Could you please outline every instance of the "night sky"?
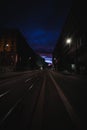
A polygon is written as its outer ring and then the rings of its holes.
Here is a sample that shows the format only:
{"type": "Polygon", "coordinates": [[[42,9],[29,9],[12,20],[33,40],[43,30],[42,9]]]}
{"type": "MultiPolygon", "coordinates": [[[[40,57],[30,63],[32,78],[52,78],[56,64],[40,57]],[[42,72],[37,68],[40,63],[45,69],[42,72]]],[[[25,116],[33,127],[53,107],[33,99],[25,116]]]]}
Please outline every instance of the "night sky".
{"type": "Polygon", "coordinates": [[[0,27],[6,27],[19,28],[22,33],[25,37],[30,46],[39,54],[44,57],[45,57],[46,61],[48,60],[50,61],[52,56],[53,55],[51,55],[54,48],[62,30],[64,24],[69,12],[72,2],[72,0],[0,0],[0,27]]]}

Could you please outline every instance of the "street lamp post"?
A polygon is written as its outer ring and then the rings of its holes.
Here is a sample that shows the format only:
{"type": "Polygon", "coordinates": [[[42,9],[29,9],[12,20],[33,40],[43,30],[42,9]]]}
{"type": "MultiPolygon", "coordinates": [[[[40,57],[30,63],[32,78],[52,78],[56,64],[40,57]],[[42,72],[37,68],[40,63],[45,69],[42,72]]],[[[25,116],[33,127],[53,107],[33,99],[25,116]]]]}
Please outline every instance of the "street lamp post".
{"type": "MultiPolygon", "coordinates": [[[[67,38],[66,41],[66,45],[70,46],[69,47],[69,50],[72,42],[72,38],[67,38]]],[[[68,60],[67,64],[68,62],[68,68],[70,71],[71,65],[71,61],[69,59],[70,59],[70,55],[68,60]]],[[[66,66],[67,68],[67,65],[66,66]]]]}

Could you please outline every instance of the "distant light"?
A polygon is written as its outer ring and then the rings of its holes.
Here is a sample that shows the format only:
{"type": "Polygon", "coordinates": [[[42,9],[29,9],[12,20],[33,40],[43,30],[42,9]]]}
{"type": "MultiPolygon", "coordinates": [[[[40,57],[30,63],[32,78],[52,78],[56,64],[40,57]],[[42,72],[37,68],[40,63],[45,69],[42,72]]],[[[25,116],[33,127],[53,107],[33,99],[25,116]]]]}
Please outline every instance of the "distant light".
{"type": "Polygon", "coordinates": [[[74,71],[76,67],[75,64],[71,64],[71,67],[74,71]]]}
{"type": "Polygon", "coordinates": [[[6,44],[6,47],[10,46],[8,45],[10,44],[6,44]]]}
{"type": "Polygon", "coordinates": [[[40,69],[43,70],[43,67],[41,65],[40,69]]]}
{"type": "Polygon", "coordinates": [[[31,57],[29,57],[29,60],[31,60],[31,57]]]}
{"type": "Polygon", "coordinates": [[[51,66],[53,64],[49,63],[48,66],[51,66]]]}
{"type": "Polygon", "coordinates": [[[73,39],[70,38],[66,39],[66,44],[71,44],[72,40],[73,39]]]}
{"type": "Polygon", "coordinates": [[[53,59],[56,60],[56,58],[53,59]]]}

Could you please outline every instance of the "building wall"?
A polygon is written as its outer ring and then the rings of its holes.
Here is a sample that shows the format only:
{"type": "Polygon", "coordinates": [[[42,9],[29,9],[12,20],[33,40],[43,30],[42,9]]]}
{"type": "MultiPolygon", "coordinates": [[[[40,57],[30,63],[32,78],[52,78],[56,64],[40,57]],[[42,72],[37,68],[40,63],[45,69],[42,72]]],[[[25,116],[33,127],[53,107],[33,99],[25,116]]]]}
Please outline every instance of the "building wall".
{"type": "Polygon", "coordinates": [[[86,3],[82,1],[74,1],[69,15],[65,24],[63,30],[59,39],[54,50],[53,55],[53,60],[55,68],[59,69],[60,70],[64,70],[73,71],[77,73],[87,73],[87,35],[86,30],[87,32],[87,26],[86,19],[87,17],[86,12],[87,10],[85,6],[86,3]],[[67,38],[71,38],[72,40],[70,44],[67,44],[66,41],[67,38]],[[57,63],[55,63],[54,57],[56,57],[57,63]]]}
{"type": "Polygon", "coordinates": [[[0,35],[0,66],[14,66],[16,63],[16,57],[17,53],[16,44],[16,37],[12,37],[8,35],[8,33],[1,32],[3,33],[0,35]]]}
{"type": "Polygon", "coordinates": [[[13,29],[3,29],[1,30],[0,31],[0,66],[3,67],[8,67],[19,70],[23,70],[26,66],[28,69],[28,67],[32,68],[30,67],[35,67],[36,63],[35,56],[36,55],[34,51],[32,49],[28,44],[26,41],[26,40],[19,30],[13,29]],[[31,59],[28,58],[30,57],[31,59]]]}

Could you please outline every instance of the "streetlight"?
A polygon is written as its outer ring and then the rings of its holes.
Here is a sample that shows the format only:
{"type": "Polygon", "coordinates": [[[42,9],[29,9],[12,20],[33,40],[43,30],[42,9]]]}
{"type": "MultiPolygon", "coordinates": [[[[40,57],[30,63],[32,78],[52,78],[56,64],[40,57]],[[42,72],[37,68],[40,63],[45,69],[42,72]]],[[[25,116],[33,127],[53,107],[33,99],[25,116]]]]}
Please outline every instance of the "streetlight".
{"type": "MultiPolygon", "coordinates": [[[[68,49],[70,49],[70,46],[72,42],[72,38],[69,37],[69,38],[66,39],[66,45],[68,45],[68,49]]],[[[71,67],[70,54],[68,55],[68,60],[67,60],[67,63],[68,63],[68,68],[67,68],[67,65],[66,66],[66,68],[70,70],[71,67]]],[[[69,51],[69,50],[68,50],[69,51]]]]}
{"type": "Polygon", "coordinates": [[[10,44],[6,44],[6,47],[10,46],[8,45],[10,44]]]}
{"type": "Polygon", "coordinates": [[[72,39],[71,38],[67,38],[66,40],[66,44],[70,46],[72,41],[72,39]]]}

